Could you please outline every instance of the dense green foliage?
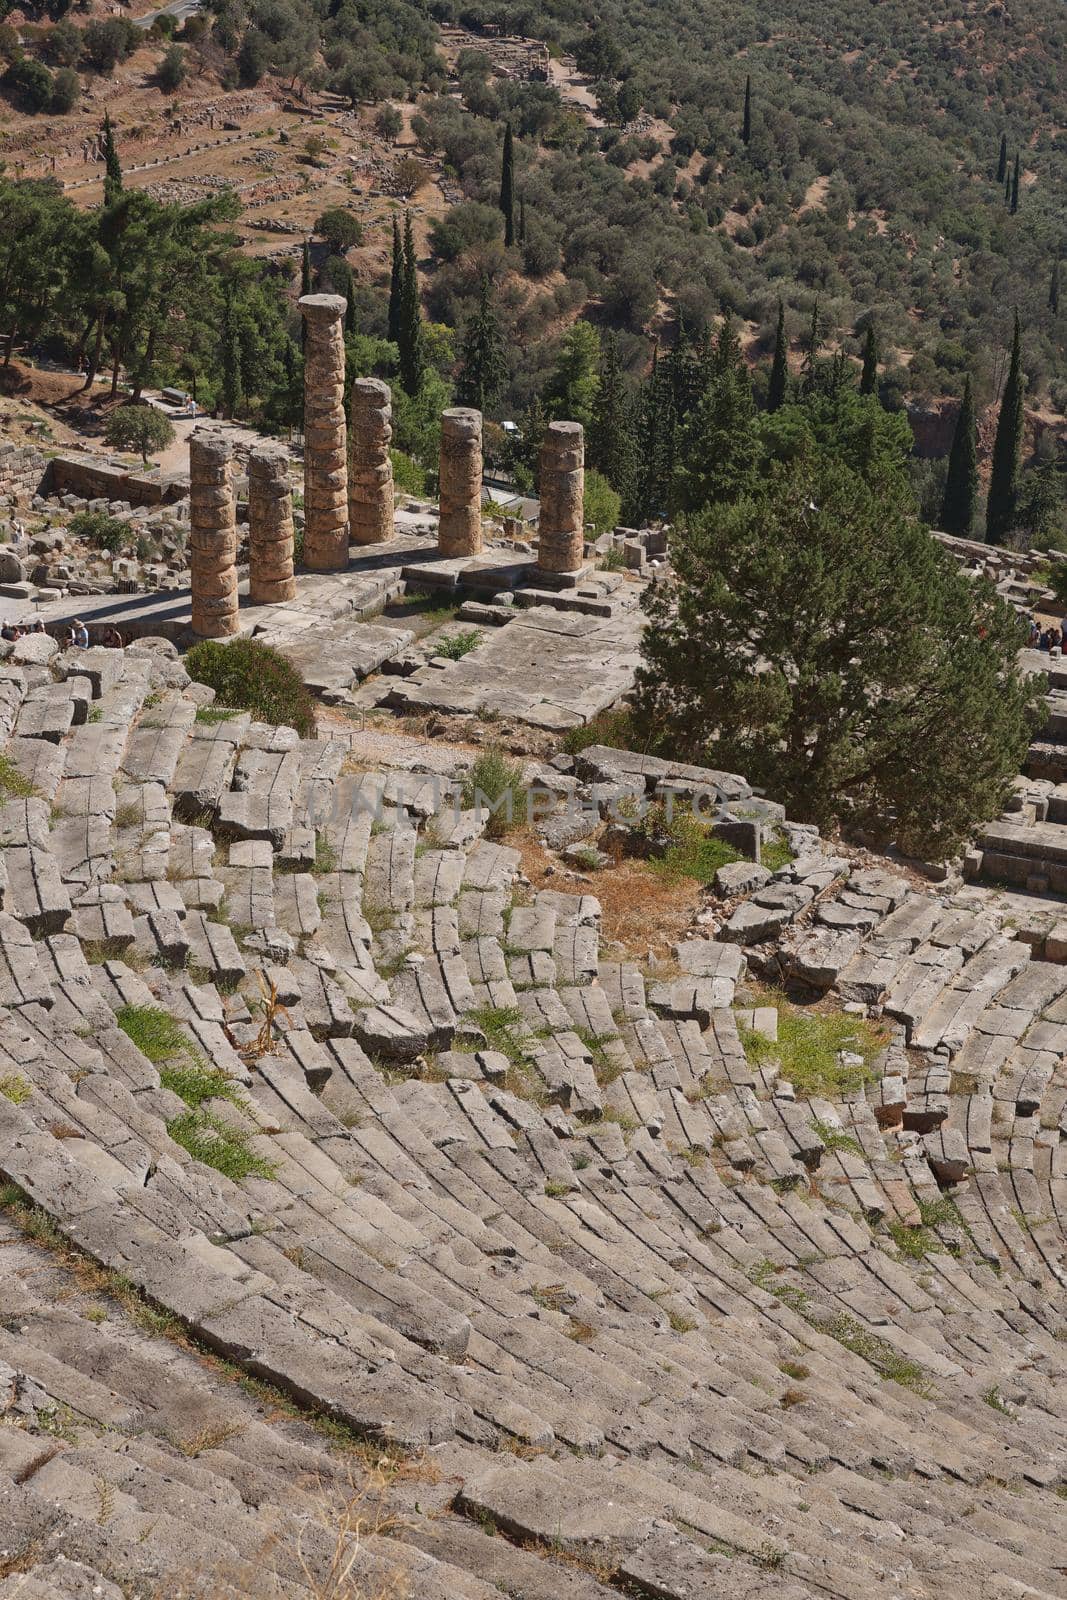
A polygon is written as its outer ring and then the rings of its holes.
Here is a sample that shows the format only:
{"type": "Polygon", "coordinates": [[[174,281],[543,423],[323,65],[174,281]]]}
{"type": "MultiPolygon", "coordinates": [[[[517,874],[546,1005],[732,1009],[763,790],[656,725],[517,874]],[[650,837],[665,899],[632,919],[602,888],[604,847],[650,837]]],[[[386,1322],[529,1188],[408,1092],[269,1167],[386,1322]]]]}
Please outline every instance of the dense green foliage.
{"type": "MultiPolygon", "coordinates": [[[[742,394],[648,374],[655,353],[705,349],[722,317],[732,318],[758,410],[787,409],[798,365],[805,383],[818,346],[862,371],[861,390],[899,411],[907,395],[960,395],[969,375],[977,413],[1001,396],[1014,305],[1021,313],[1020,367],[1027,395],[1067,404],[1059,281],[1065,172],[1055,93],[1067,63],[1067,23],[1056,0],[1026,0],[981,16],[908,0],[746,1],[729,9],[701,0],[670,12],[649,0],[554,0],[535,8],[516,0],[367,0],[210,0],[170,43],[170,24],[154,28],[161,88],[209,70],[228,88],[276,77],[381,107],[376,126],[393,139],[404,121],[390,100],[417,99],[412,132],[462,197],[430,225],[428,263],[396,226],[390,290],[355,281],[344,251],[360,240],[353,214],[336,208],[318,219],[322,245],[305,251],[301,289],[331,288],[347,297],[348,379],[373,372],[403,391],[395,418],[399,446],[432,474],[437,442],[434,414],[456,385],[499,417],[575,416],[601,432],[592,462],[620,495],[627,518],[698,504],[721,485],[687,471],[689,402],[703,404],[699,426],[708,437],[748,403],[742,394]],[[586,72],[603,126],[595,127],[549,83],[495,77],[491,47],[461,51],[450,93],[436,25],[454,21],[542,38],[586,72]],[[623,420],[616,460],[607,461],[597,382],[610,391],[606,416],[623,420]]],[[[66,271],[68,224],[19,232],[39,258],[24,290],[7,294],[0,263],[0,330],[19,343],[54,331],[92,367],[126,368],[136,395],[146,381],[180,381],[205,401],[263,424],[300,420],[300,327],[282,292],[296,286],[234,255],[220,227],[234,204],[225,197],[184,209],[122,194],[119,155],[111,145],[106,200],[66,271]],[[192,311],[175,339],[177,303],[192,311]]],[[[144,36],[119,16],[80,24],[58,11],[54,26],[21,30],[0,44],[11,96],[51,112],[78,93],[76,68],[107,75],[144,36]]],[[[1011,484],[1014,527],[1063,526],[1025,481],[1011,484]]],[[[530,437],[510,465],[531,477],[537,442],[530,437]]],[[[944,482],[927,473],[923,508],[939,509],[944,482]]]]}
{"type": "Polygon", "coordinates": [[[694,514],[672,540],[673,581],[650,588],[634,719],[646,740],[693,761],[741,772],[788,803],[790,814],[829,826],[837,820],[918,853],[941,855],[957,847],[977,820],[993,816],[1004,802],[1042,712],[1039,691],[1013,672],[1020,636],[1017,618],[987,582],[968,581],[915,517],[906,485],[904,449],[879,420],[877,401],[844,389],[813,393],[796,405],[747,423],[747,450],[734,446],[744,470],[732,471],[712,504],[694,514]]]}
{"type": "Polygon", "coordinates": [[[168,417],[162,412],[146,404],[122,405],[110,414],[105,425],[105,439],[113,448],[138,452],[146,466],[150,454],[165,448],[174,441],[175,431],[168,417]]]}
{"type": "Polygon", "coordinates": [[[250,711],[257,720],[292,726],[305,738],[313,734],[315,723],[313,702],[297,671],[281,653],[250,638],[237,638],[225,644],[208,639],[194,645],[185,657],[185,665],[193,679],[214,688],[220,705],[250,711]]]}

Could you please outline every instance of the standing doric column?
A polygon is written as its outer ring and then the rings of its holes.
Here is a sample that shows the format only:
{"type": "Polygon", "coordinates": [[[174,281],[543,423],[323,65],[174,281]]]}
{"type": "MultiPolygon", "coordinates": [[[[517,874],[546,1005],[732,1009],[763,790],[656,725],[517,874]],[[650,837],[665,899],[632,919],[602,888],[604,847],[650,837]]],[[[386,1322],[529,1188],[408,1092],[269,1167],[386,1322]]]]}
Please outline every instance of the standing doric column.
{"type": "Polygon", "coordinates": [[[358,545],[375,544],[393,539],[395,530],[392,462],[389,453],[392,436],[391,391],[385,382],[370,378],[354,380],[351,398],[351,452],[348,495],[351,540],[358,545]]]}
{"type": "Polygon", "coordinates": [[[343,318],[347,304],[342,296],[318,294],[301,297],[299,304],[305,320],[305,418],[304,563],[311,571],[343,571],[348,565],[347,466],[344,403],[344,359],[343,318]]]}
{"type": "Polygon", "coordinates": [[[444,411],[441,418],[439,489],[440,507],[438,549],[440,556],[455,557],[477,554],[482,548],[481,496],[482,492],[482,414],[473,408],[452,408],[444,411]]]}
{"type": "Polygon", "coordinates": [[[294,537],[288,451],[276,444],[261,443],[251,451],[249,459],[249,599],[252,604],[271,604],[291,600],[297,591],[293,573],[294,537]]]}
{"type": "Polygon", "coordinates": [[[237,540],[234,492],[231,469],[232,446],[228,437],[205,430],[196,430],[189,437],[190,475],[190,528],[191,624],[194,632],[204,638],[227,637],[238,632],[237,540]]]}
{"type": "Polygon", "coordinates": [[[584,479],[584,432],[581,424],[569,421],[556,421],[548,425],[542,443],[539,461],[540,518],[537,566],[548,573],[570,573],[581,569],[584,564],[583,511],[584,479]]]}

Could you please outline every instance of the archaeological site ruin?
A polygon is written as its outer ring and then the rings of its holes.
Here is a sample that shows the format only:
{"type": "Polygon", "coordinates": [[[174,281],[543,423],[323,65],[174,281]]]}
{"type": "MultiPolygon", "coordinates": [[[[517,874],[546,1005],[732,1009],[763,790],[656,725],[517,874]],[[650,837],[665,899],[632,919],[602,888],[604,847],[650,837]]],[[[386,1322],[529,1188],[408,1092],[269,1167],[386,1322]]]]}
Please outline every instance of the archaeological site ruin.
{"type": "MultiPolygon", "coordinates": [[[[745,777],[614,746],[606,720],[634,688],[647,588],[665,577],[668,538],[660,525],[586,536],[583,426],[554,420],[542,439],[538,510],[484,506],[482,414],[459,406],[442,417],[438,501],[413,499],[393,484],[390,387],[357,379],[346,416],[341,296],[304,296],[306,383],[302,449],[203,420],[190,433],[187,474],[153,484],[98,457],[0,446],[0,517],[24,530],[0,555],[4,615],[45,625],[0,648],[0,1599],[397,1600],[1039,1600],[1067,1592],[1067,670],[1052,658],[1048,712],[1008,810],[954,863],[921,863],[822,836],[745,777]],[[253,717],[193,674],[189,647],[227,652],[249,638],[281,652],[314,698],[311,732],[253,717]],[[729,858],[703,886],[658,875],[647,816],[694,805],[729,858]],[[86,509],[135,527],[141,556],[86,551],[66,529],[86,509]]],[[[963,566],[984,563],[1003,595],[1028,609],[1044,591],[1036,559],[946,540],[963,566]]]]}

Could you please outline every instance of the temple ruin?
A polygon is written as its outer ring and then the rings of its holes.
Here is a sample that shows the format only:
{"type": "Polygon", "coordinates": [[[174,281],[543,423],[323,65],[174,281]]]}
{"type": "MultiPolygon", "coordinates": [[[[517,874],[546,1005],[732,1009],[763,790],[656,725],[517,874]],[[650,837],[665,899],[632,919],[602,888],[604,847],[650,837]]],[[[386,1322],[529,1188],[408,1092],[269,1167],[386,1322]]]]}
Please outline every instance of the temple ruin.
{"type": "Polygon", "coordinates": [[[343,321],[347,304],[342,296],[318,294],[302,297],[299,303],[305,326],[304,512],[305,520],[303,563],[312,572],[344,571],[348,563],[349,526],[347,445],[344,406],[344,354],[343,321]]]}
{"type": "Polygon", "coordinates": [[[482,548],[482,414],[474,408],[452,408],[442,413],[439,476],[439,517],[438,550],[443,557],[459,557],[479,554],[482,548]]]}
{"type": "Polygon", "coordinates": [[[392,436],[392,405],[390,388],[385,382],[371,378],[358,378],[352,384],[348,505],[351,543],[359,546],[386,542],[394,537],[394,489],[390,447],[392,436]]]}
{"type": "Polygon", "coordinates": [[[230,636],[238,632],[238,608],[237,541],[234,488],[232,478],[232,445],[225,436],[199,429],[190,436],[190,543],[191,626],[194,633],[207,639],[230,636]]]}
{"type": "Polygon", "coordinates": [[[292,600],[296,594],[294,571],[294,530],[288,452],[280,446],[264,442],[250,452],[248,471],[249,506],[249,600],[253,605],[272,604],[292,600]]]}
{"type": "Polygon", "coordinates": [[[540,512],[537,565],[545,574],[568,575],[580,571],[584,564],[583,496],[584,492],[584,431],[581,424],[571,421],[556,421],[549,423],[541,446],[539,478],[540,512]]]}

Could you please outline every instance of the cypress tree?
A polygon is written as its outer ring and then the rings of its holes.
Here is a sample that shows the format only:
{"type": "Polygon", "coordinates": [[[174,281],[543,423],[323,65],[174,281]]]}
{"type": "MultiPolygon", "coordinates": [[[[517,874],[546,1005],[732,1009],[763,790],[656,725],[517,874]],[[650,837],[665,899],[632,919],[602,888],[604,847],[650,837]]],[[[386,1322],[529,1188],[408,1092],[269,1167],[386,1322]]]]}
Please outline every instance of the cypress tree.
{"type": "Polygon", "coordinates": [[[742,132],[742,140],[745,145],[749,145],[751,134],[751,112],[752,108],[751,87],[751,78],[747,75],[746,80],[744,106],[742,132]]]}
{"type": "Polygon", "coordinates": [[[1006,133],[1001,134],[996,180],[1002,184],[1005,180],[1007,172],[1008,146],[1006,133]]]}
{"type": "Polygon", "coordinates": [[[1049,288],[1048,305],[1053,315],[1057,315],[1059,310],[1060,292],[1060,264],[1057,260],[1053,265],[1049,288]]]}
{"type": "Polygon", "coordinates": [[[637,474],[637,447],[633,428],[632,409],[620,366],[617,337],[609,333],[604,340],[600,382],[594,406],[589,435],[589,464],[603,475],[620,496],[625,507],[631,507],[635,498],[637,474]]]}
{"type": "Polygon", "coordinates": [[[865,338],[860,386],[860,393],[864,395],[877,394],[877,377],[878,355],[877,338],[873,323],[868,325],[865,338]]]}
{"type": "Polygon", "coordinates": [[[975,413],[970,376],[968,374],[952,442],[940,519],[941,530],[962,537],[969,537],[972,532],[976,508],[978,487],[975,413]]]}
{"type": "Polygon", "coordinates": [[[547,418],[539,396],[535,394],[531,400],[524,415],[522,425],[522,457],[531,474],[535,491],[538,485],[539,462],[540,450],[547,424],[547,418]]]}
{"type": "Polygon", "coordinates": [[[1015,159],[1013,173],[1011,182],[1010,209],[1012,215],[1016,214],[1019,208],[1020,188],[1020,156],[1017,152],[1015,159]]]}
{"type": "Polygon", "coordinates": [[[111,206],[123,188],[122,172],[109,113],[106,110],[103,126],[103,148],[105,167],[104,190],[104,205],[111,206]]]}
{"type": "Polygon", "coordinates": [[[667,514],[671,504],[675,471],[675,451],[677,419],[668,363],[659,361],[657,346],[653,352],[652,368],[641,396],[636,428],[639,456],[634,509],[637,519],[642,522],[667,514]]]}
{"type": "Polygon", "coordinates": [[[518,234],[518,242],[520,246],[525,246],[527,237],[526,226],[526,213],[525,198],[520,196],[519,207],[518,234]]]}
{"type": "Polygon", "coordinates": [[[222,357],[222,407],[225,415],[230,418],[238,415],[243,406],[244,399],[241,366],[241,348],[238,324],[235,312],[232,289],[228,288],[226,293],[223,322],[222,357]]]}
{"type": "Polygon", "coordinates": [[[354,286],[355,282],[354,276],[350,273],[346,283],[345,296],[346,300],[345,329],[347,335],[352,336],[357,331],[357,309],[355,299],[354,286]]]}
{"type": "Polygon", "coordinates": [[[779,300],[777,324],[773,359],[767,394],[767,412],[775,412],[785,403],[788,385],[787,342],[783,301],[779,300]]]}
{"type": "Polygon", "coordinates": [[[392,257],[388,313],[387,336],[390,341],[398,344],[400,335],[400,311],[404,271],[404,257],[398,220],[394,214],[393,222],[392,257]]]}
{"type": "Polygon", "coordinates": [[[503,340],[493,307],[488,278],[482,275],[478,309],[469,321],[465,333],[461,368],[457,382],[457,398],[461,404],[474,407],[483,412],[490,407],[502,390],[507,378],[507,366],[503,340]]]}
{"type": "Polygon", "coordinates": [[[514,242],[514,166],[513,139],[511,122],[507,121],[504,133],[499,205],[504,217],[504,246],[510,248],[514,242]]]}
{"type": "Polygon", "coordinates": [[[801,392],[805,395],[812,393],[817,384],[818,373],[817,368],[817,358],[820,341],[820,316],[818,298],[813,305],[802,370],[801,392]]]}
{"type": "Polygon", "coordinates": [[[1021,367],[1021,335],[1019,317],[1016,310],[1010,367],[1000,407],[992,459],[992,466],[987,507],[987,535],[990,543],[999,544],[1005,541],[1013,525],[1016,500],[1019,459],[1023,429],[1023,381],[1021,367]]]}
{"type": "Polygon", "coordinates": [[[424,355],[422,347],[421,307],[411,219],[409,212],[405,218],[403,253],[403,274],[401,292],[398,336],[400,376],[402,386],[407,394],[413,397],[421,391],[424,375],[424,355]]]}

